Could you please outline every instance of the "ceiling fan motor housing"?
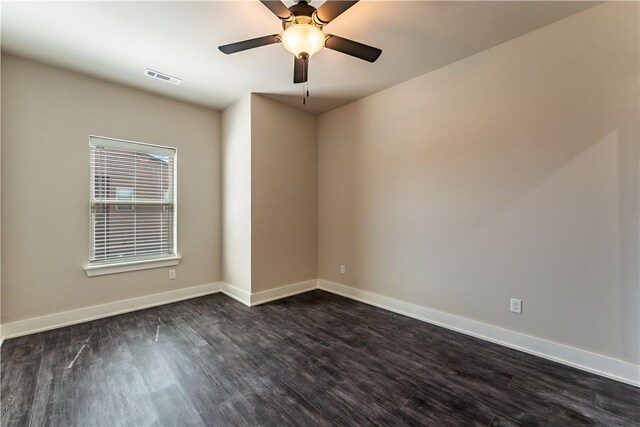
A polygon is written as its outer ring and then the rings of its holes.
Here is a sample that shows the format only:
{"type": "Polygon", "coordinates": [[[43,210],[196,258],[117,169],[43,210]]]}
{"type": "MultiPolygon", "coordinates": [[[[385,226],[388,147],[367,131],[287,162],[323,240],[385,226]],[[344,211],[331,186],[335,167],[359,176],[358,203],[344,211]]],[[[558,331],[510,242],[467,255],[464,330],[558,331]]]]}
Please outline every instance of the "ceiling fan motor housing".
{"type": "Polygon", "coordinates": [[[284,20],[282,22],[283,29],[285,29],[292,25],[299,24],[306,24],[313,25],[319,28],[321,28],[328,23],[322,21],[317,15],[316,8],[312,6],[305,0],[301,0],[296,4],[288,8],[292,15],[292,19],[284,20]]]}
{"type": "MultiPolygon", "coordinates": [[[[288,8],[288,9],[295,18],[294,22],[299,23],[303,22],[296,22],[302,18],[306,18],[304,23],[312,23],[313,19],[312,18],[316,10],[317,9],[306,2],[307,1],[302,0],[296,4],[288,8]]],[[[283,28],[287,29],[287,24],[291,25],[293,22],[283,22],[283,28]]]]}

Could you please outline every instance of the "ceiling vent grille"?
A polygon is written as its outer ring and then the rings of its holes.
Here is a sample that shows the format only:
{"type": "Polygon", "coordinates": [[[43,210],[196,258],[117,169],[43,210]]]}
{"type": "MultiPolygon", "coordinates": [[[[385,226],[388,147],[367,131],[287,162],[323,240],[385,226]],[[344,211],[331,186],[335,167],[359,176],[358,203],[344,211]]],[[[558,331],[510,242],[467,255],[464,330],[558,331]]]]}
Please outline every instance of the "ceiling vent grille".
{"type": "Polygon", "coordinates": [[[161,80],[175,85],[179,85],[182,81],[183,80],[152,70],[148,69],[144,72],[146,76],[161,80]]]}

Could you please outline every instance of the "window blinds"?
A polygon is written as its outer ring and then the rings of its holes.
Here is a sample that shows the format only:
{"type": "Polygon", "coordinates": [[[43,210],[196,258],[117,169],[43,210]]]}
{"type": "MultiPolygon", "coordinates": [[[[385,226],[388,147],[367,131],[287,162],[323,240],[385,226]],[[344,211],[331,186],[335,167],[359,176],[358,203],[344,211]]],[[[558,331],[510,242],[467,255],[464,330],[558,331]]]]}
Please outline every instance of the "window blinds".
{"type": "Polygon", "coordinates": [[[171,148],[91,136],[90,141],[90,264],[110,263],[170,257],[176,255],[175,174],[176,150],[171,148]]]}

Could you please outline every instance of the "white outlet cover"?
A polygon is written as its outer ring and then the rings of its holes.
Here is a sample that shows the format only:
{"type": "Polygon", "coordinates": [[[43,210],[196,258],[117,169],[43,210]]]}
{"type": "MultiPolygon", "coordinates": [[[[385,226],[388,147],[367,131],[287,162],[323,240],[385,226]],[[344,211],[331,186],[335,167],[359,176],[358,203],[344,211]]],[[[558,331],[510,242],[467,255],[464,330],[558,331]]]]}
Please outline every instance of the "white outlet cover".
{"type": "Polygon", "coordinates": [[[522,312],[522,300],[514,298],[510,298],[510,311],[514,313],[521,314],[522,312]]]}
{"type": "Polygon", "coordinates": [[[174,269],[170,270],[169,271],[169,279],[172,280],[176,278],[176,270],[174,269]]]}
{"type": "Polygon", "coordinates": [[[340,273],[342,274],[346,274],[346,266],[344,265],[340,265],[340,273]]]}

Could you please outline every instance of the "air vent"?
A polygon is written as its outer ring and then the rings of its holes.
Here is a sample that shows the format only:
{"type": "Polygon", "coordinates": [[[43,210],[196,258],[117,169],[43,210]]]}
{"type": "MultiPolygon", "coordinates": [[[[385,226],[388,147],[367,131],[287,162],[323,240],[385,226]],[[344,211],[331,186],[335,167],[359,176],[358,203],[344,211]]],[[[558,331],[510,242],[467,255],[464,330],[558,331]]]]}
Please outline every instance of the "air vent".
{"type": "Polygon", "coordinates": [[[153,70],[147,69],[144,75],[154,78],[173,84],[178,85],[180,84],[182,80],[153,70]]]}

